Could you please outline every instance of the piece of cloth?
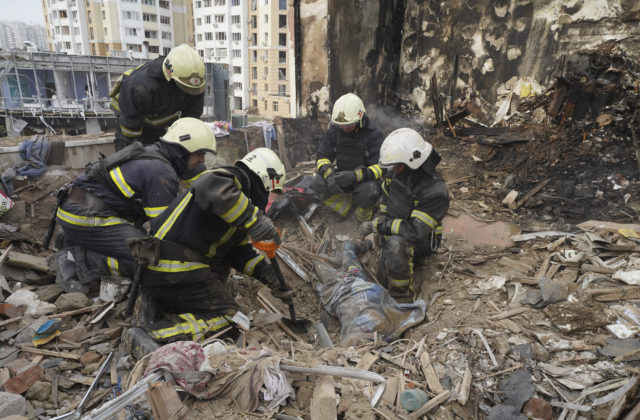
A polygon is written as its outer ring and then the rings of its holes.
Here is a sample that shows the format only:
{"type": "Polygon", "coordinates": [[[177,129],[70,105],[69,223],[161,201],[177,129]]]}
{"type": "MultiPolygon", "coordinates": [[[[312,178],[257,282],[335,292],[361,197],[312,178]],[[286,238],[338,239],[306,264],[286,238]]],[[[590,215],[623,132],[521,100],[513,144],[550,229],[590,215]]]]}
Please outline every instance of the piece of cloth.
{"type": "Polygon", "coordinates": [[[275,127],[270,123],[266,121],[260,121],[248,125],[245,127],[261,127],[263,131],[263,135],[265,147],[270,149],[272,145],[272,142],[277,140],[277,135],[275,127]]]}
{"type": "Polygon", "coordinates": [[[39,176],[46,171],[46,162],[51,150],[51,145],[48,136],[34,135],[31,139],[25,141],[20,144],[20,156],[24,162],[17,165],[14,168],[17,175],[32,177],[39,176]]]}
{"type": "Polygon", "coordinates": [[[111,99],[111,106],[118,118],[118,126],[116,130],[116,150],[140,139],[145,145],[154,142],[165,133],[168,126],[180,117],[187,117],[200,118],[204,105],[204,93],[197,95],[190,95],[179,89],[173,81],[167,81],[162,70],[164,57],[161,56],[137,68],[125,72],[118,91],[111,99]]]}
{"type": "Polygon", "coordinates": [[[369,282],[356,255],[357,243],[347,242],[343,245],[342,268],[338,271],[319,262],[315,264],[316,270],[321,280],[318,290],[323,304],[328,313],[338,318],[342,326],[341,333],[341,346],[356,345],[360,340],[369,341],[373,339],[373,332],[377,331],[385,341],[392,341],[400,337],[405,330],[422,322],[426,312],[426,302],[418,300],[410,304],[399,304],[378,284],[369,282]]]}

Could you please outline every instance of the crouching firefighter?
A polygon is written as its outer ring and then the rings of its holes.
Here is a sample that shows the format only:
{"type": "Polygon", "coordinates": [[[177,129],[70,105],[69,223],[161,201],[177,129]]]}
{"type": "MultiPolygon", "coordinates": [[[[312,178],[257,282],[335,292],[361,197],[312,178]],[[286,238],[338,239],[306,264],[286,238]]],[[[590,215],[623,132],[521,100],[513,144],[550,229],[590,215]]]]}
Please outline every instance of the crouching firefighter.
{"type": "Polygon", "coordinates": [[[158,261],[154,264],[146,265],[142,272],[143,315],[153,338],[159,341],[172,341],[182,339],[192,339],[203,325],[213,331],[228,325],[228,320],[239,308],[233,296],[224,283],[231,267],[266,284],[276,297],[290,299],[292,293],[281,289],[274,269],[253,247],[249,241],[273,241],[279,245],[281,238],[273,223],[264,213],[270,191],[281,192],[285,181],[285,168],[275,153],[268,148],[257,148],[231,166],[217,168],[202,175],[189,190],[177,198],[163,214],[151,221],[151,233],[160,240],[158,261]],[[177,314],[180,321],[170,324],[154,322],[165,312],[177,314]]]}
{"type": "Polygon", "coordinates": [[[75,291],[88,291],[93,277],[113,275],[129,277],[133,274],[134,262],[126,239],[142,238],[147,234],[142,227],[145,222],[157,218],[178,195],[180,178],[190,175],[193,168],[202,165],[205,152],[216,152],[215,138],[211,129],[203,122],[194,118],[182,118],[173,123],[164,136],[156,143],[146,147],[137,142],[109,156],[88,165],[86,171],[60,191],[55,221],[61,225],[64,233],[62,243],[57,244],[59,268],[73,260],[78,271],[74,279],[73,270],[61,270],[71,275],[66,279],[61,276],[57,279],[65,289],[80,287],[75,291]],[[84,267],[78,267],[78,263],[84,260],[84,267]]]}
{"type": "Polygon", "coordinates": [[[316,157],[317,172],[311,184],[312,189],[320,200],[340,216],[346,217],[352,208],[356,207],[356,218],[360,223],[372,219],[374,205],[380,196],[380,182],[383,172],[378,164],[379,152],[384,136],[373,124],[365,114],[365,110],[362,100],[356,95],[350,93],[344,95],[337,100],[333,107],[331,124],[320,144],[316,157]]]}
{"type": "Polygon", "coordinates": [[[360,233],[364,236],[373,232],[377,233],[382,245],[382,253],[378,269],[378,277],[383,285],[389,288],[390,294],[406,295],[413,290],[413,281],[414,265],[422,262],[439,247],[442,236],[442,227],[441,222],[449,207],[449,195],[444,181],[436,168],[441,159],[430,143],[426,142],[420,134],[410,128],[400,128],[387,136],[380,150],[380,166],[389,169],[383,180],[380,213],[370,222],[363,223],[360,227],[360,233]]]}

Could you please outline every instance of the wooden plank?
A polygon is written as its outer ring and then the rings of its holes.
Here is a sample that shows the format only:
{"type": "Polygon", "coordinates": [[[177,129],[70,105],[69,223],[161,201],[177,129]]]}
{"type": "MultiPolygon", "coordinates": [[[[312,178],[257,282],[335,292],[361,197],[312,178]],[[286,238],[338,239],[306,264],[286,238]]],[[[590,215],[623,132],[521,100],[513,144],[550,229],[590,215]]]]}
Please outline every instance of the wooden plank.
{"type": "Polygon", "coordinates": [[[420,361],[421,367],[429,388],[434,394],[442,394],[443,390],[438,377],[431,363],[430,357],[428,351],[424,351],[420,357],[420,361]]]}
{"type": "Polygon", "coordinates": [[[337,416],[335,385],[332,377],[327,375],[323,375],[318,378],[312,395],[310,411],[310,416],[311,420],[335,420],[337,416]]]}
{"type": "Polygon", "coordinates": [[[458,401],[463,407],[467,403],[470,392],[471,383],[472,379],[472,375],[469,366],[467,366],[462,380],[458,397],[458,401]]]}
{"type": "Polygon", "coordinates": [[[630,229],[636,231],[640,231],[640,224],[624,224],[612,222],[594,220],[590,220],[577,225],[578,228],[583,230],[590,231],[600,230],[612,233],[617,233],[619,229],[630,229]]]}
{"type": "Polygon", "coordinates": [[[447,390],[439,394],[435,397],[427,402],[421,407],[417,410],[409,414],[409,419],[417,419],[422,416],[426,414],[446,401],[450,396],[451,392],[447,390]]]}
{"type": "Polygon", "coordinates": [[[376,352],[380,358],[403,369],[408,370],[412,372],[415,372],[416,370],[414,366],[404,363],[398,361],[392,358],[391,356],[384,352],[380,351],[376,352]]]}
{"type": "Polygon", "coordinates": [[[523,198],[519,200],[514,204],[510,206],[509,207],[512,211],[522,206],[528,199],[532,197],[545,187],[547,184],[551,182],[551,178],[547,178],[549,179],[546,179],[541,182],[526,194],[523,198]]]}
{"type": "Polygon", "coordinates": [[[50,271],[47,263],[46,258],[25,254],[14,252],[9,252],[7,260],[7,264],[23,268],[32,269],[37,271],[46,272],[50,271]]]}
{"type": "Polygon", "coordinates": [[[552,254],[549,252],[547,252],[540,267],[539,268],[534,278],[538,283],[540,280],[545,274],[550,263],[551,258],[552,254]]]}
{"type": "Polygon", "coordinates": [[[494,315],[488,317],[489,320],[500,320],[521,314],[528,311],[530,309],[526,307],[520,307],[522,308],[518,308],[498,314],[494,315]]]}
{"type": "Polygon", "coordinates": [[[58,357],[75,360],[79,360],[81,356],[74,354],[66,352],[59,352],[40,349],[35,348],[24,345],[18,345],[17,347],[22,351],[40,355],[58,357]]]}
{"type": "Polygon", "coordinates": [[[79,309],[51,315],[48,316],[48,319],[62,318],[86,313],[91,312],[97,308],[99,308],[103,306],[101,305],[94,305],[92,306],[91,306],[79,309]]]}
{"type": "Polygon", "coordinates": [[[274,116],[274,123],[276,130],[277,136],[276,145],[277,143],[279,157],[281,158],[282,162],[287,170],[290,170],[292,167],[289,161],[287,153],[285,137],[282,118],[279,116],[274,116]]]}
{"type": "Polygon", "coordinates": [[[13,322],[20,321],[18,320],[22,319],[22,316],[18,316],[18,317],[11,318],[1,321],[0,322],[0,326],[3,326],[9,324],[13,322]]]}

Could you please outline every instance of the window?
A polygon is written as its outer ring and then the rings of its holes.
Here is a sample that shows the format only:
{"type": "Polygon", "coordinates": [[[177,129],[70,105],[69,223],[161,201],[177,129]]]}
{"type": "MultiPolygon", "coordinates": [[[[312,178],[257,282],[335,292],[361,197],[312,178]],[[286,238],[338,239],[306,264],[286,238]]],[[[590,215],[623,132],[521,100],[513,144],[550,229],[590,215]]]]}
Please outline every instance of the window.
{"type": "Polygon", "coordinates": [[[258,51],[254,50],[252,52],[252,60],[253,62],[257,62],[257,52],[258,51]]]}
{"type": "Polygon", "coordinates": [[[279,34],[279,41],[278,45],[281,46],[286,46],[287,44],[287,34],[285,33],[281,33],[283,34],[279,34]]]}
{"type": "Polygon", "coordinates": [[[226,0],[215,0],[214,2],[214,6],[225,6],[226,4],[226,0]]]}
{"type": "Polygon", "coordinates": [[[268,84],[264,84],[264,92],[266,95],[269,91],[269,86],[268,84]]]}
{"type": "Polygon", "coordinates": [[[242,73],[241,68],[240,66],[233,66],[233,73],[236,74],[240,74],[242,73]]]}
{"type": "Polygon", "coordinates": [[[74,35],[80,35],[80,28],[78,27],[74,27],[74,35]]]}
{"type": "Polygon", "coordinates": [[[166,0],[159,0],[159,5],[161,8],[170,9],[170,1],[166,0]]]}
{"type": "Polygon", "coordinates": [[[227,35],[226,32],[216,32],[216,40],[221,41],[223,41],[227,39],[227,35]]]}
{"type": "Polygon", "coordinates": [[[159,47],[157,46],[149,46],[148,49],[150,53],[160,54],[159,53],[159,47]]]}
{"type": "Polygon", "coordinates": [[[203,5],[205,7],[211,7],[211,0],[204,0],[203,5]]]}
{"type": "Polygon", "coordinates": [[[87,12],[88,21],[91,25],[92,21],[92,16],[90,11],[87,12]]]}
{"type": "Polygon", "coordinates": [[[66,42],[64,43],[65,49],[71,49],[71,44],[70,42],[66,42]]]}
{"type": "Polygon", "coordinates": [[[269,1],[268,0],[264,0],[264,5],[268,5],[269,3],[269,1]]]}
{"type": "Polygon", "coordinates": [[[66,11],[64,10],[60,10],[59,13],[60,18],[67,18],[68,16],[66,11]]]}
{"type": "Polygon", "coordinates": [[[103,28],[104,36],[108,36],[108,29],[109,28],[105,27],[103,28]]]}
{"type": "Polygon", "coordinates": [[[242,57],[241,52],[241,50],[235,49],[233,51],[232,49],[232,54],[233,58],[240,58],[242,57]]]}
{"type": "Polygon", "coordinates": [[[215,20],[213,20],[217,23],[224,23],[224,15],[216,15],[214,16],[215,20]]]}
{"type": "Polygon", "coordinates": [[[156,4],[156,0],[141,0],[141,3],[147,5],[155,6],[156,4]]]}
{"type": "Polygon", "coordinates": [[[233,82],[232,85],[233,89],[242,89],[242,83],[238,82],[233,82]]]}
{"type": "Polygon", "coordinates": [[[206,32],[204,33],[205,37],[205,40],[213,40],[213,33],[211,32],[206,32]]]}
{"type": "Polygon", "coordinates": [[[268,76],[268,67],[264,67],[264,75],[267,76],[268,76]]]}
{"type": "Polygon", "coordinates": [[[252,67],[252,77],[255,79],[257,79],[258,75],[257,77],[257,67],[252,67]]]}
{"type": "Polygon", "coordinates": [[[265,112],[267,109],[268,103],[265,99],[264,104],[264,108],[265,112]]]}
{"type": "Polygon", "coordinates": [[[268,14],[264,14],[264,23],[268,23],[268,16],[269,18],[268,14]]]}
{"type": "Polygon", "coordinates": [[[135,28],[125,28],[126,30],[126,34],[130,36],[137,36],[137,29],[135,28]]]}
{"type": "Polygon", "coordinates": [[[139,20],[139,16],[138,12],[128,11],[123,11],[123,17],[124,19],[133,20],[139,20]]]}
{"type": "Polygon", "coordinates": [[[173,33],[169,32],[162,31],[161,35],[162,39],[167,40],[172,40],[172,34],[173,33]]]}
{"type": "Polygon", "coordinates": [[[235,41],[240,41],[241,39],[241,33],[232,33],[232,40],[235,41]]]}
{"type": "Polygon", "coordinates": [[[108,54],[110,47],[109,49],[109,44],[105,44],[105,50],[108,54]]]}
{"type": "Polygon", "coordinates": [[[240,6],[240,0],[232,0],[231,3],[232,6],[240,6]]]}
{"type": "Polygon", "coordinates": [[[202,57],[204,57],[204,51],[202,50],[198,50],[199,55],[202,57]]]}
{"type": "Polygon", "coordinates": [[[150,38],[157,39],[158,37],[158,32],[156,31],[152,31],[144,30],[145,38],[150,38]]]}
{"type": "Polygon", "coordinates": [[[216,49],[216,54],[218,57],[225,58],[227,57],[227,49],[225,48],[220,48],[216,49]]]}
{"type": "Polygon", "coordinates": [[[263,38],[265,45],[268,41],[268,32],[264,32],[264,38],[263,38]]]}
{"type": "Polygon", "coordinates": [[[231,19],[231,23],[234,24],[240,24],[240,15],[232,15],[231,19]]]}
{"type": "Polygon", "coordinates": [[[281,96],[286,96],[286,85],[280,84],[282,85],[278,85],[278,95],[281,96]]]}
{"type": "MultiPolygon", "coordinates": [[[[94,38],[94,32],[93,27],[90,27],[90,39],[93,40],[94,38]]],[[[56,28],[56,32],[58,32],[58,28],[56,28]]]]}
{"type": "Polygon", "coordinates": [[[254,16],[251,16],[251,27],[252,29],[256,29],[257,27],[257,18],[254,14],[254,16]]]}
{"type": "Polygon", "coordinates": [[[286,28],[287,24],[287,16],[285,15],[279,15],[279,28],[286,28]]]}
{"type": "Polygon", "coordinates": [[[142,50],[140,45],[128,44],[127,45],[127,50],[130,50],[134,52],[141,52],[142,50]]]}
{"type": "Polygon", "coordinates": [[[160,16],[160,22],[163,24],[167,24],[168,26],[171,22],[171,18],[167,16],[160,16]]]}
{"type": "Polygon", "coordinates": [[[286,10],[287,6],[287,1],[285,0],[279,0],[279,9],[282,10],[286,10]]]}
{"type": "Polygon", "coordinates": [[[155,14],[143,13],[143,21],[152,22],[157,22],[157,15],[155,14]]]}
{"type": "Polygon", "coordinates": [[[106,19],[106,11],[104,10],[101,11],[102,19],[106,19]]]}
{"type": "Polygon", "coordinates": [[[200,42],[203,40],[202,34],[197,34],[197,41],[200,42]]]}
{"type": "Polygon", "coordinates": [[[278,112],[278,102],[274,101],[273,104],[273,110],[274,112],[278,112]]]}
{"type": "Polygon", "coordinates": [[[285,51],[279,51],[279,64],[286,64],[286,58],[287,52],[285,51]]]}
{"type": "Polygon", "coordinates": [[[253,101],[252,99],[252,106],[255,108],[259,107],[258,106],[258,102],[255,98],[253,101]]]}
{"type": "Polygon", "coordinates": [[[200,1],[196,1],[195,3],[195,7],[197,8],[201,8],[202,6],[202,2],[200,1]]]}
{"type": "Polygon", "coordinates": [[[211,17],[212,16],[209,15],[205,16],[205,24],[211,24],[211,17]]]}
{"type": "Polygon", "coordinates": [[[60,27],[58,26],[56,26],[55,29],[56,34],[60,34],[60,27]]]}
{"type": "Polygon", "coordinates": [[[196,18],[196,24],[197,26],[201,26],[202,24],[202,19],[200,18],[196,18]]]}
{"type": "Polygon", "coordinates": [[[72,18],[75,20],[77,20],[78,12],[76,11],[72,11],[72,18]]]}
{"type": "Polygon", "coordinates": [[[163,48],[163,55],[166,56],[168,55],[171,49],[172,48],[164,47],[163,48]]]}
{"type": "Polygon", "coordinates": [[[286,68],[279,68],[278,73],[278,80],[286,80],[286,68]]]}
{"type": "Polygon", "coordinates": [[[251,0],[251,11],[255,11],[257,8],[257,0],[251,0]]]}
{"type": "Polygon", "coordinates": [[[251,93],[254,95],[258,94],[257,93],[257,83],[252,83],[252,88],[251,93]]]}

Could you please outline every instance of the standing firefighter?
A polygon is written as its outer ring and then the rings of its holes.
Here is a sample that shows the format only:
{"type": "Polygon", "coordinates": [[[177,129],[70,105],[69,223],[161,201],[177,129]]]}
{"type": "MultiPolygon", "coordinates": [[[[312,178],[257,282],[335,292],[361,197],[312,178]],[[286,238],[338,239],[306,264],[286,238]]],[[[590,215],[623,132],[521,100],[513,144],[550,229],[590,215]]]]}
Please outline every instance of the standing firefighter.
{"type": "Polygon", "coordinates": [[[401,128],[391,133],[384,141],[380,150],[380,166],[389,169],[383,180],[382,187],[383,192],[380,207],[380,215],[360,226],[360,231],[363,236],[376,231],[383,245],[378,274],[382,284],[387,286],[392,294],[405,295],[414,288],[412,282],[415,263],[420,263],[437,249],[441,241],[442,233],[441,222],[449,207],[449,196],[444,180],[435,168],[441,159],[430,143],[426,142],[420,134],[410,128],[401,128]]]}
{"type": "Polygon", "coordinates": [[[381,131],[376,128],[365,114],[365,110],[362,100],[356,95],[350,93],[344,95],[337,100],[333,108],[331,125],[320,143],[316,158],[317,174],[310,185],[319,198],[336,213],[343,217],[347,216],[354,204],[356,208],[356,219],[361,222],[370,220],[373,214],[373,207],[380,195],[379,180],[382,176],[382,170],[378,164],[379,152],[384,137],[381,131]]]}
{"type": "Polygon", "coordinates": [[[286,175],[284,165],[272,150],[258,147],[232,166],[218,168],[200,176],[192,188],[177,198],[163,214],[151,222],[151,230],[154,237],[159,239],[159,255],[157,263],[145,267],[142,274],[142,290],[146,305],[154,308],[144,308],[148,321],[154,321],[159,312],[168,311],[179,315],[180,322],[152,331],[152,336],[157,340],[172,340],[189,337],[199,331],[200,326],[215,323],[216,329],[226,325],[227,321],[222,316],[236,312],[238,307],[232,295],[223,282],[227,276],[231,267],[257,279],[272,289],[277,297],[290,298],[290,294],[281,290],[275,271],[262,255],[258,254],[249,241],[273,241],[279,244],[281,240],[278,232],[271,221],[264,213],[270,191],[282,191],[286,175]]]}
{"type": "Polygon", "coordinates": [[[203,60],[194,49],[185,44],[183,44],[172,49],[166,57],[159,57],[135,69],[129,70],[123,74],[121,81],[117,82],[110,94],[111,106],[118,117],[115,146],[117,151],[136,140],[146,145],[155,142],[165,131],[170,124],[181,117],[190,117],[199,118],[203,112],[205,83],[205,68],[203,60]]]}
{"type": "Polygon", "coordinates": [[[204,161],[204,152],[215,152],[216,148],[213,132],[205,123],[194,118],[182,118],[173,123],[166,133],[156,144],[144,147],[138,142],[93,163],[67,188],[62,191],[56,217],[65,234],[65,245],[72,246],[78,251],[91,251],[74,256],[75,264],[87,257],[87,266],[103,275],[132,276],[134,263],[126,239],[142,238],[147,234],[141,227],[148,220],[154,220],[165,210],[178,194],[179,180],[204,161]]]}

